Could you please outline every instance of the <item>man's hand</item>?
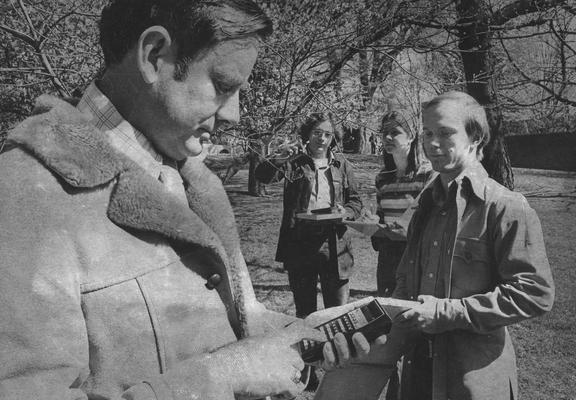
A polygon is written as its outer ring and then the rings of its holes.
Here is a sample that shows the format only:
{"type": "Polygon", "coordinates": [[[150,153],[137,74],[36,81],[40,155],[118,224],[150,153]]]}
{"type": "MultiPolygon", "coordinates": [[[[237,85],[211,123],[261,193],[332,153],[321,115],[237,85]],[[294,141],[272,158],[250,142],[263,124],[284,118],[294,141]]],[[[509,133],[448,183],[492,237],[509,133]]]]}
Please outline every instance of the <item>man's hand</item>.
{"type": "Polygon", "coordinates": [[[256,336],[244,339],[219,349],[213,353],[212,361],[215,373],[231,385],[232,390],[242,398],[260,398],[272,395],[281,395],[288,398],[293,398],[304,389],[304,384],[300,381],[301,373],[305,366],[294,344],[304,339],[323,341],[325,337],[322,333],[309,327],[302,321],[296,321],[285,328],[263,336],[256,336]]]}
{"type": "Polygon", "coordinates": [[[439,299],[433,296],[425,295],[420,295],[417,300],[422,303],[398,315],[395,322],[397,323],[399,327],[406,329],[413,329],[432,334],[437,333],[436,325],[437,321],[436,308],[439,299]]]}
{"type": "Polygon", "coordinates": [[[297,141],[287,143],[283,144],[277,148],[273,155],[273,158],[280,159],[285,159],[289,158],[298,153],[302,150],[302,145],[297,141]]]}
{"type": "Polygon", "coordinates": [[[346,208],[340,204],[336,204],[336,211],[341,214],[343,214],[343,219],[346,220],[353,220],[355,219],[354,215],[352,211],[346,208]]]}
{"type": "MultiPolygon", "coordinates": [[[[344,335],[341,333],[336,334],[333,341],[325,343],[323,349],[323,360],[314,365],[322,368],[326,370],[331,370],[337,368],[344,367],[352,361],[368,354],[371,346],[366,339],[361,333],[357,332],[352,337],[353,349],[349,344],[344,335]]],[[[333,307],[315,312],[306,318],[305,322],[311,326],[318,326],[352,310],[372,301],[374,297],[368,297],[361,300],[338,307],[333,307]]],[[[375,343],[382,344],[386,343],[386,334],[375,340],[375,343]]]]}
{"type": "Polygon", "coordinates": [[[393,224],[382,224],[382,225],[385,230],[385,234],[390,240],[399,241],[406,241],[407,235],[405,228],[400,225],[396,223],[391,223],[393,224]]]}

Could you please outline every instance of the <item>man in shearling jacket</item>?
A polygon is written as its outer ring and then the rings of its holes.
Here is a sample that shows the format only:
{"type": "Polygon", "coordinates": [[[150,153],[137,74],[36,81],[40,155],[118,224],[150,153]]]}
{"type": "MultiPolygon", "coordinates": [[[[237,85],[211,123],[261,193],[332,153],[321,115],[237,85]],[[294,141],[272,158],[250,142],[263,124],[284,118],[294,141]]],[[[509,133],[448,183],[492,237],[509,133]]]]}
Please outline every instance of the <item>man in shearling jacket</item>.
{"type": "MultiPolygon", "coordinates": [[[[102,80],[92,83],[76,107],[48,95],[39,98],[34,114],[9,133],[8,144],[0,159],[0,253],[0,399],[224,399],[261,397],[269,395],[293,396],[305,387],[299,378],[304,365],[293,344],[304,338],[322,340],[317,331],[303,325],[285,316],[267,311],[256,301],[240,248],[232,210],[219,180],[200,162],[201,136],[208,136],[219,124],[238,122],[238,91],[250,73],[257,56],[258,41],[272,31],[269,19],[251,1],[146,1],[116,0],[104,9],[101,22],[101,41],[107,66],[102,80]]],[[[334,347],[328,344],[323,348],[327,366],[333,365],[337,356],[344,363],[351,351],[341,336],[334,347]]],[[[356,335],[354,343],[359,355],[369,350],[364,336],[356,335]]]]}

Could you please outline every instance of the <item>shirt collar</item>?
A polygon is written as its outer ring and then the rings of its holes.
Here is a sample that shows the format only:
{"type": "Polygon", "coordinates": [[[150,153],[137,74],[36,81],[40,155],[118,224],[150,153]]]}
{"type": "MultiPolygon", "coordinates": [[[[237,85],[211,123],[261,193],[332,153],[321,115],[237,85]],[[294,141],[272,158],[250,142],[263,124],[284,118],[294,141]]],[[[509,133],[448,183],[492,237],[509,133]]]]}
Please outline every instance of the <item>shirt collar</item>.
{"type": "Polygon", "coordinates": [[[485,199],[485,194],[486,182],[488,178],[488,174],[484,168],[479,161],[473,165],[467,168],[456,178],[456,182],[460,185],[471,191],[471,193],[480,199],[484,201],[485,199]]]}
{"type": "MultiPolygon", "coordinates": [[[[452,184],[453,186],[455,184],[465,190],[469,190],[471,194],[475,195],[478,198],[483,201],[485,200],[485,193],[486,181],[488,178],[488,174],[480,162],[478,162],[471,166],[470,166],[460,173],[460,175],[456,178],[452,184]]],[[[435,200],[439,194],[443,190],[439,174],[427,188],[426,191],[430,191],[430,200],[435,200]]]]}
{"type": "MultiPolygon", "coordinates": [[[[340,166],[340,162],[336,157],[334,153],[330,148],[327,153],[328,165],[328,166],[332,166],[333,165],[337,168],[341,167],[340,166]]],[[[312,160],[313,158],[307,145],[306,148],[306,153],[312,160]]]]}
{"type": "Polygon", "coordinates": [[[123,117],[112,103],[101,91],[97,86],[96,82],[92,82],[85,92],[77,106],[78,110],[91,118],[91,123],[105,134],[108,141],[115,149],[125,155],[140,166],[151,175],[155,177],[159,176],[162,166],[163,159],[162,155],[158,153],[144,134],[136,129],[127,121],[123,117]]]}

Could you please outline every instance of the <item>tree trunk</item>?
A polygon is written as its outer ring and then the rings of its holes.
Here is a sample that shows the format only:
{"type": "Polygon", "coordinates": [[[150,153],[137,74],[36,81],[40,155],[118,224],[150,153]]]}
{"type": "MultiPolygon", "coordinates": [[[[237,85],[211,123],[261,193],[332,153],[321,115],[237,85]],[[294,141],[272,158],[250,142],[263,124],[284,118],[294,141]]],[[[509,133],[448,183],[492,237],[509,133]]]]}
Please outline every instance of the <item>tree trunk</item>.
{"type": "Polygon", "coordinates": [[[255,171],[260,162],[261,155],[251,148],[249,151],[249,165],[248,188],[248,193],[253,196],[262,197],[265,193],[265,186],[255,178],[255,171]]]}
{"type": "Polygon", "coordinates": [[[485,157],[482,163],[491,177],[508,188],[513,189],[514,185],[513,174],[504,142],[504,133],[501,128],[502,112],[497,99],[496,83],[494,78],[495,60],[491,51],[492,43],[492,37],[489,27],[489,10],[485,0],[457,0],[456,7],[459,19],[459,47],[466,79],[468,93],[476,99],[486,109],[491,132],[491,139],[484,151],[485,157]]]}

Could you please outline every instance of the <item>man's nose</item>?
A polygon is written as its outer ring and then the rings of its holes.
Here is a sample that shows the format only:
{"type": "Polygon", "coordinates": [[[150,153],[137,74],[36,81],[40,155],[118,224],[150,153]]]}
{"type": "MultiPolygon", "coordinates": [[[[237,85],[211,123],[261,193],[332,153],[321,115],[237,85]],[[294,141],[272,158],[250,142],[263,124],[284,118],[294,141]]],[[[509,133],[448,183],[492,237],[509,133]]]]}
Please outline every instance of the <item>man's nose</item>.
{"type": "Polygon", "coordinates": [[[217,119],[219,123],[227,123],[233,125],[237,124],[240,118],[239,97],[239,92],[237,92],[231,96],[224,102],[220,108],[217,113],[217,119]]]}
{"type": "Polygon", "coordinates": [[[425,136],[425,140],[426,144],[432,147],[439,147],[440,143],[438,135],[432,134],[434,135],[432,135],[428,137],[425,136]]]}

